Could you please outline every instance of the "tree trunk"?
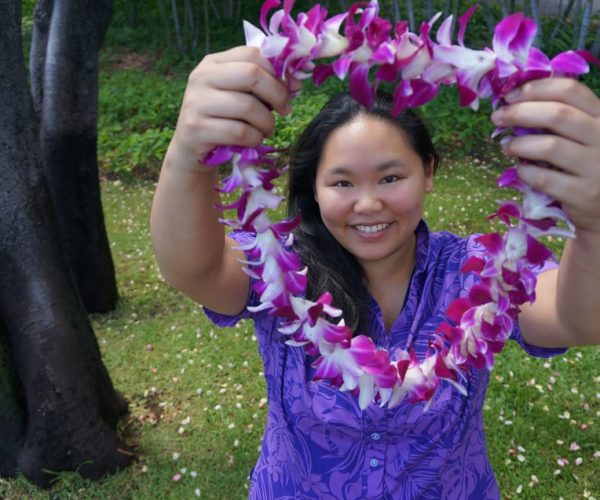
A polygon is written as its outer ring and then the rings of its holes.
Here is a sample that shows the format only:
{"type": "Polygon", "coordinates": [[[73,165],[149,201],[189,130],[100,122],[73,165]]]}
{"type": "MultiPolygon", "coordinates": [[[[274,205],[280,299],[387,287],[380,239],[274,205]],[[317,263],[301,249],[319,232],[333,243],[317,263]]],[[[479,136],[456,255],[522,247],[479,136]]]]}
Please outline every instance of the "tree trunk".
{"type": "Polygon", "coordinates": [[[600,57],[600,22],[598,22],[594,41],[590,50],[595,57],[600,57]]]}
{"type": "Polygon", "coordinates": [[[18,473],[17,459],[23,444],[26,426],[25,421],[25,407],[21,387],[15,377],[13,365],[9,352],[9,347],[0,328],[0,421],[2,425],[0,429],[0,476],[11,477],[18,473]]]}
{"type": "Polygon", "coordinates": [[[575,8],[573,24],[572,46],[576,46],[579,37],[578,37],[581,27],[582,0],[575,0],[575,8]]]}
{"type": "Polygon", "coordinates": [[[48,40],[48,36],[53,5],[53,0],[38,0],[34,10],[34,28],[32,32],[32,36],[30,56],[30,67],[31,87],[34,109],[38,119],[40,119],[42,113],[44,78],[44,70],[48,40]]]}
{"type": "Polygon", "coordinates": [[[415,23],[414,8],[412,0],[405,0],[405,5],[407,10],[407,14],[409,25],[410,31],[413,32],[415,31],[416,27],[415,23]]]}
{"type": "Polygon", "coordinates": [[[489,5],[489,0],[483,0],[483,12],[485,21],[489,31],[490,37],[493,37],[494,32],[496,23],[495,21],[489,5]]]}
{"type": "MultiPolygon", "coordinates": [[[[1,475],[11,475],[18,471],[40,486],[47,486],[53,477],[44,471],[78,470],[82,476],[95,479],[127,466],[133,458],[115,433],[118,418],[126,409],[116,394],[102,361],[100,351],[83,305],[75,287],[60,245],[50,194],[44,171],[31,94],[27,84],[22,53],[20,0],[2,0],[0,5],[0,119],[0,184],[3,190],[0,199],[0,325],[4,336],[0,341],[0,425],[1,475]]],[[[81,24],[92,14],[88,11],[81,24]]],[[[49,94],[45,90],[44,107],[49,94]]],[[[46,70],[46,81],[51,80],[46,70]]]]}
{"type": "Polygon", "coordinates": [[[427,21],[431,19],[434,13],[433,0],[427,0],[425,4],[425,18],[427,21]]]}
{"type": "Polygon", "coordinates": [[[568,19],[571,10],[574,4],[574,0],[570,0],[566,7],[564,11],[557,17],[555,25],[552,31],[548,40],[547,41],[549,45],[553,42],[561,27],[568,19]]]}
{"type": "Polygon", "coordinates": [[[101,203],[97,159],[98,52],[112,15],[112,0],[41,0],[36,7],[36,19],[46,19],[51,11],[47,35],[42,28],[46,26],[47,21],[35,27],[31,64],[34,95],[36,99],[41,98],[41,139],[43,158],[53,203],[57,214],[60,240],[81,296],[88,312],[105,312],[114,309],[118,296],[114,268],[107,237],[101,203]],[[44,39],[48,40],[44,51],[44,39]]]}
{"type": "Polygon", "coordinates": [[[593,7],[593,0],[588,0],[585,5],[580,26],[579,41],[578,39],[577,49],[581,50],[585,49],[587,35],[588,33],[592,15],[593,7]]]}
{"type": "Polygon", "coordinates": [[[401,20],[400,5],[399,7],[398,0],[392,0],[392,9],[394,21],[396,23],[401,20]]]}
{"type": "Polygon", "coordinates": [[[533,19],[537,26],[537,29],[533,44],[534,46],[539,48],[543,46],[543,26],[540,20],[538,0],[530,0],[531,15],[533,19]]]}

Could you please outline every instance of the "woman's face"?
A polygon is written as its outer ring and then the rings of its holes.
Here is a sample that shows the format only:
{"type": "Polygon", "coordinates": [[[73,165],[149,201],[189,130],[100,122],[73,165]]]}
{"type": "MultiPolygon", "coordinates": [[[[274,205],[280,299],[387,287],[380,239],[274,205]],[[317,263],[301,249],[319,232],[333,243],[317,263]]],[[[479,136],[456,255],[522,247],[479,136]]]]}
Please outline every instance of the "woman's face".
{"type": "Polygon", "coordinates": [[[396,259],[403,259],[408,249],[412,249],[415,230],[422,216],[425,193],[431,191],[433,180],[433,167],[428,165],[427,174],[420,157],[409,145],[398,128],[383,119],[360,116],[337,129],[326,140],[317,170],[315,185],[315,195],[324,224],[340,244],[355,257],[364,268],[376,263],[392,262],[396,259]]]}

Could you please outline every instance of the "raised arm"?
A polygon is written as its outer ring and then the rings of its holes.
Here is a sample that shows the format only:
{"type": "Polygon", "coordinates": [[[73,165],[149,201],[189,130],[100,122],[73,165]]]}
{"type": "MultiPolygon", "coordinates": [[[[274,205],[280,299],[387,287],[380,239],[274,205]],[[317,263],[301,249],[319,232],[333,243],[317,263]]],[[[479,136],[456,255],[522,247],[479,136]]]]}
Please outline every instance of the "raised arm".
{"type": "Polygon", "coordinates": [[[555,170],[528,165],[519,167],[519,175],[522,180],[560,201],[565,211],[575,225],[577,238],[567,242],[558,269],[541,274],[536,289],[537,300],[534,305],[524,306],[519,321],[525,340],[534,345],[553,347],[592,344],[600,344],[600,100],[589,88],[574,80],[557,78],[528,82],[503,110],[492,117],[497,125],[542,128],[548,130],[547,134],[514,138],[506,149],[508,154],[524,159],[547,162],[555,166],[555,170]]]}
{"type": "Polygon", "coordinates": [[[213,207],[220,199],[214,187],[217,183],[217,169],[203,166],[199,161],[217,145],[256,146],[273,131],[274,121],[270,108],[284,114],[289,112],[289,96],[285,86],[274,78],[272,68],[254,47],[239,47],[227,51],[206,56],[190,75],[184,97],[176,129],[164,160],[152,207],[151,223],[152,243],[161,273],[170,284],[198,302],[218,312],[229,314],[238,313],[245,305],[249,282],[238,259],[244,255],[225,234],[223,226],[218,222],[219,211],[213,207]]]}

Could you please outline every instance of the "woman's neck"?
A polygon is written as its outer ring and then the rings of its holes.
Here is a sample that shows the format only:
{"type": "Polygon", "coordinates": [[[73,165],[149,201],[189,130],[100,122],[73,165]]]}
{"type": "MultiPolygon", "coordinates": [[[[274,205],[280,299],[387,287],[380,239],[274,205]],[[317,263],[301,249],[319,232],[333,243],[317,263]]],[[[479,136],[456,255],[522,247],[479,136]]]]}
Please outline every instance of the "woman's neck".
{"type": "Polygon", "coordinates": [[[413,238],[412,243],[406,246],[406,250],[399,259],[397,254],[395,259],[384,263],[382,261],[378,266],[373,265],[370,269],[365,269],[365,273],[367,280],[367,287],[371,295],[378,304],[381,310],[383,323],[386,331],[390,330],[401,312],[404,304],[416,258],[416,238],[413,238]]]}
{"type": "Polygon", "coordinates": [[[386,259],[380,261],[363,264],[363,270],[367,288],[375,298],[383,292],[386,293],[401,286],[405,286],[410,280],[416,259],[416,237],[414,234],[412,240],[407,244],[398,252],[386,259]]]}

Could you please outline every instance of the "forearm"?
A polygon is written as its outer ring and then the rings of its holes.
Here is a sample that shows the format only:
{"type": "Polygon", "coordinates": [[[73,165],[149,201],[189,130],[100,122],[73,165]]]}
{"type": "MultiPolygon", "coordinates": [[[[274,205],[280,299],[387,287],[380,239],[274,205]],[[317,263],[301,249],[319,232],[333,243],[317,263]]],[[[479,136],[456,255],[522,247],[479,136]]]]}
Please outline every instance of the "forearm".
{"type": "Polygon", "coordinates": [[[224,251],[224,229],[218,220],[220,213],[214,206],[220,199],[214,188],[217,182],[217,169],[204,167],[189,159],[178,155],[179,151],[172,142],[165,158],[161,172],[152,207],[151,224],[152,242],[159,267],[166,280],[178,289],[185,289],[188,282],[192,282],[206,275],[221,263],[224,251]]]}
{"type": "Polygon", "coordinates": [[[556,304],[559,321],[573,338],[575,345],[592,344],[600,344],[600,233],[593,232],[578,231],[577,239],[567,243],[560,264],[557,286],[556,304]]]}

